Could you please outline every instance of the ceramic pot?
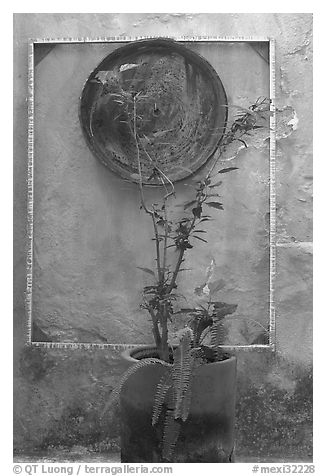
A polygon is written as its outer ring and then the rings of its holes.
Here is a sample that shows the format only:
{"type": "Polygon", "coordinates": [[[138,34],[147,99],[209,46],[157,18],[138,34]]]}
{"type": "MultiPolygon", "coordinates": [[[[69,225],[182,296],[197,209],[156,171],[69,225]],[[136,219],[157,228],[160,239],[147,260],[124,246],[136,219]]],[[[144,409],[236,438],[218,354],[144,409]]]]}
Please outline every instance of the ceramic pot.
{"type": "MultiPolygon", "coordinates": [[[[182,424],[181,431],[174,452],[173,462],[207,462],[211,463],[224,462],[233,462],[235,414],[236,379],[236,357],[228,356],[225,360],[206,364],[201,366],[195,371],[192,383],[192,393],[190,411],[187,421],[182,424]]],[[[167,368],[159,364],[139,368],[127,381],[124,385],[120,396],[121,406],[121,461],[134,463],[141,462],[164,462],[162,451],[163,420],[153,427],[151,423],[154,397],[157,385],[167,368]]],[[[157,357],[154,348],[146,348],[142,347],[124,352],[122,357],[132,364],[145,357],[157,357]]]]}

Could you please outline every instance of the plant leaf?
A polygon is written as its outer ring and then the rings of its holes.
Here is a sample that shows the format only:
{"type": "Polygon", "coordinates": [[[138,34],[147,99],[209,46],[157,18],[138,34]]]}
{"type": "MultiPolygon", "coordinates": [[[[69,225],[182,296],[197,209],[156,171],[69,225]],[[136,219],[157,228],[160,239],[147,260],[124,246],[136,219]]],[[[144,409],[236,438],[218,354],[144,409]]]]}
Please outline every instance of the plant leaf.
{"type": "Polygon", "coordinates": [[[118,404],[121,392],[124,385],[130,377],[132,375],[140,369],[150,365],[156,365],[158,364],[171,369],[172,365],[165,362],[160,359],[154,358],[145,358],[140,360],[126,370],[121,377],[119,382],[117,386],[113,389],[102,411],[101,416],[103,416],[108,410],[110,408],[114,405],[118,404]]]}
{"type": "Polygon", "coordinates": [[[218,171],[219,174],[221,174],[229,172],[240,168],[236,167],[227,167],[229,168],[220,169],[222,170],[218,171]]]}
{"type": "Polygon", "coordinates": [[[181,422],[175,419],[173,410],[167,410],[165,418],[162,444],[163,442],[162,456],[164,461],[171,461],[173,457],[174,449],[178,439],[180,432],[181,426],[181,422]]]}
{"type": "Polygon", "coordinates": [[[208,283],[208,286],[210,290],[210,294],[212,294],[222,289],[225,285],[226,284],[224,280],[222,279],[218,279],[220,280],[213,281],[208,283]]]}
{"type": "Polygon", "coordinates": [[[197,239],[206,243],[207,243],[207,240],[204,239],[198,236],[194,235],[193,234],[193,238],[197,238],[197,239]]]}
{"type": "Polygon", "coordinates": [[[191,343],[194,338],[193,331],[189,328],[185,328],[179,344],[174,355],[174,363],[171,370],[172,374],[175,406],[174,413],[174,418],[176,419],[181,418],[183,422],[187,420],[190,408],[190,402],[192,373],[194,360],[191,354],[191,343]]]}
{"type": "Polygon", "coordinates": [[[202,209],[201,205],[198,206],[192,209],[192,212],[195,218],[199,218],[201,217],[202,209]]]}
{"type": "Polygon", "coordinates": [[[152,418],[152,426],[154,426],[158,421],[163,409],[163,406],[167,396],[167,394],[172,385],[172,377],[170,372],[166,372],[161,378],[157,385],[156,392],[154,400],[152,418]]]}
{"type": "Polygon", "coordinates": [[[218,182],[209,186],[209,188],[212,188],[220,186],[223,182],[222,181],[218,181],[218,182]]]}
{"type": "Polygon", "coordinates": [[[214,314],[217,318],[218,319],[223,319],[227,315],[233,314],[236,310],[238,306],[237,304],[229,304],[222,302],[211,302],[212,305],[213,303],[214,309],[214,314]]]}
{"type": "Polygon", "coordinates": [[[255,113],[251,110],[242,106],[233,104],[234,105],[229,104],[231,105],[222,105],[225,107],[231,108],[235,108],[243,111],[253,116],[255,116],[255,113]]]}
{"type": "Polygon", "coordinates": [[[244,145],[247,149],[248,147],[245,141],[241,139],[236,139],[239,141],[244,144],[244,145]]]}
{"type": "Polygon", "coordinates": [[[138,267],[139,266],[135,267],[155,277],[155,273],[150,269],[148,268],[138,267]]]}
{"type": "Polygon", "coordinates": [[[216,193],[210,193],[212,194],[208,194],[207,197],[220,197],[220,194],[216,193]]]}
{"type": "Polygon", "coordinates": [[[223,321],[215,321],[211,327],[210,329],[211,339],[211,344],[214,350],[216,360],[221,360],[223,353],[222,349],[219,347],[224,344],[225,344],[226,336],[227,333],[223,321]]]}
{"type": "Polygon", "coordinates": [[[193,200],[184,204],[184,208],[185,210],[191,206],[196,204],[197,202],[197,200],[193,200]]]}
{"type": "Polygon", "coordinates": [[[222,203],[216,202],[208,202],[204,203],[208,206],[209,206],[216,209],[224,210],[223,205],[222,203]]]}
{"type": "Polygon", "coordinates": [[[198,310],[195,308],[181,308],[179,312],[181,313],[185,313],[194,312],[198,310]]]}

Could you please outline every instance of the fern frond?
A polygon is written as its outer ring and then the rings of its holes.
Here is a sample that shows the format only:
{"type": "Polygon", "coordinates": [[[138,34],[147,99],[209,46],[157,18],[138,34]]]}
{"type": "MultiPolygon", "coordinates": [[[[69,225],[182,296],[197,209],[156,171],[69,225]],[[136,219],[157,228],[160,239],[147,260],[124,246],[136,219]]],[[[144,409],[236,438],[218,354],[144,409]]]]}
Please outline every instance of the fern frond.
{"type": "Polygon", "coordinates": [[[211,338],[211,343],[215,353],[217,360],[220,360],[223,353],[223,352],[220,346],[224,344],[225,342],[226,334],[226,330],[223,322],[219,321],[215,321],[210,330],[211,338]]]}
{"type": "Polygon", "coordinates": [[[185,328],[183,335],[180,340],[179,346],[177,348],[174,355],[174,363],[172,369],[172,374],[175,402],[174,419],[181,418],[183,422],[187,419],[190,407],[191,391],[191,382],[194,359],[192,352],[193,331],[189,328],[185,328]]]}
{"type": "MultiPolygon", "coordinates": [[[[190,410],[192,392],[191,391],[191,381],[192,376],[191,376],[187,385],[181,398],[180,406],[175,408],[175,418],[181,418],[181,419],[184,423],[188,418],[190,410]]],[[[195,360],[192,360],[192,366],[194,361],[195,360]]],[[[191,372],[192,374],[192,369],[191,372]]]]}
{"type": "Polygon", "coordinates": [[[155,358],[144,358],[128,368],[126,372],[122,375],[120,380],[117,386],[113,389],[105,406],[102,412],[101,417],[107,412],[109,408],[118,403],[122,388],[126,382],[130,377],[132,375],[139,370],[150,365],[160,364],[160,365],[168,367],[172,367],[172,365],[165,362],[159,359],[155,358]]]}
{"type": "Polygon", "coordinates": [[[161,378],[159,383],[158,383],[154,400],[152,419],[152,424],[153,426],[157,423],[163,408],[163,405],[166,399],[167,394],[172,385],[172,380],[171,373],[167,371],[161,378]]]}
{"type": "Polygon", "coordinates": [[[171,461],[173,457],[174,449],[178,439],[180,432],[181,426],[181,422],[176,420],[175,419],[173,410],[167,410],[165,418],[163,436],[163,443],[162,454],[163,460],[171,461]]]}

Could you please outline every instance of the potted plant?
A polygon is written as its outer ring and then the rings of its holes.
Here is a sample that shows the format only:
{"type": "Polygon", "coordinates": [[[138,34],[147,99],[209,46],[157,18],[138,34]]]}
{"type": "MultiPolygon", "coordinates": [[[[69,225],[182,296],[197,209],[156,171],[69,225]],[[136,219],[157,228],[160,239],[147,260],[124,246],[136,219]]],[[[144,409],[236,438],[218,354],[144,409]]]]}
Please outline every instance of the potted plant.
{"type": "MultiPolygon", "coordinates": [[[[144,287],[142,307],[150,317],[154,342],[152,347],[142,347],[125,352],[124,357],[131,365],[122,377],[120,385],[112,393],[107,406],[120,399],[121,417],[121,462],[229,462],[233,461],[236,372],[236,358],[223,352],[221,346],[225,341],[226,328],[225,323],[227,316],[235,312],[237,305],[224,303],[215,299],[219,284],[207,278],[201,289],[207,298],[204,305],[182,306],[183,298],[178,289],[187,254],[194,251],[196,242],[207,243],[205,226],[212,218],[211,212],[215,213],[224,209],[218,191],[223,182],[219,179],[225,174],[234,171],[239,167],[218,168],[219,158],[226,153],[231,143],[239,141],[246,146],[245,138],[254,130],[265,126],[271,101],[261,98],[247,108],[239,107],[233,122],[224,129],[219,141],[217,150],[205,172],[201,168],[199,174],[193,174],[193,197],[182,204],[182,213],[173,213],[177,204],[177,194],[173,179],[163,167],[157,157],[151,154],[151,138],[146,134],[144,124],[147,105],[154,110],[154,114],[158,114],[160,98],[156,101],[139,90],[124,89],[119,81],[119,75],[139,65],[127,62],[116,71],[98,71],[94,79],[100,86],[95,103],[103,101],[104,107],[108,100],[117,107],[118,112],[114,120],[123,123],[132,146],[136,168],[131,178],[138,186],[140,197],[140,210],[147,215],[152,225],[155,260],[155,269],[138,267],[151,278],[151,283],[144,287]],[[169,325],[178,318],[182,324],[177,337],[174,341],[169,336],[169,325]],[[156,188],[155,203],[150,203],[146,194],[152,182],[156,188]]],[[[90,131],[96,123],[90,111],[90,131]]]]}
{"type": "MultiPolygon", "coordinates": [[[[124,352],[124,358],[133,364],[123,377],[119,388],[113,392],[111,402],[119,395],[121,407],[121,456],[123,462],[158,462],[167,461],[190,462],[231,462],[233,457],[234,438],[236,370],[236,358],[224,353],[220,346],[225,343],[225,318],[236,310],[237,305],[215,301],[213,296],[218,289],[215,282],[209,283],[206,307],[184,308],[175,312],[175,303],[183,297],[178,295],[178,279],[182,272],[186,254],[193,251],[197,240],[205,242],[205,224],[211,220],[210,210],[224,210],[216,190],[222,184],[218,177],[238,168],[232,167],[215,170],[220,155],[227,150],[227,145],[236,140],[244,140],[245,135],[259,126],[258,120],[265,116],[270,102],[265,100],[259,100],[246,110],[241,109],[235,121],[226,133],[219,147],[219,151],[208,173],[196,185],[193,200],[184,204],[185,215],[175,221],[169,219],[169,201],[175,198],[174,184],[162,176],[164,194],[161,204],[154,204],[150,208],[146,202],[141,167],[139,163],[139,187],[141,199],[141,208],[152,221],[154,234],[156,269],[140,268],[146,273],[152,276],[153,284],[144,287],[144,299],[142,306],[150,315],[155,346],[147,348],[138,348],[124,352]],[[181,314],[187,314],[189,318],[187,325],[181,329],[178,343],[170,343],[168,329],[169,323],[181,314]],[[172,266],[168,262],[168,248],[172,248],[177,257],[172,266]],[[204,344],[205,338],[209,345],[204,344]]],[[[133,97],[133,107],[136,112],[138,97],[133,97]]],[[[135,143],[139,140],[136,129],[134,129],[135,143]]]]}

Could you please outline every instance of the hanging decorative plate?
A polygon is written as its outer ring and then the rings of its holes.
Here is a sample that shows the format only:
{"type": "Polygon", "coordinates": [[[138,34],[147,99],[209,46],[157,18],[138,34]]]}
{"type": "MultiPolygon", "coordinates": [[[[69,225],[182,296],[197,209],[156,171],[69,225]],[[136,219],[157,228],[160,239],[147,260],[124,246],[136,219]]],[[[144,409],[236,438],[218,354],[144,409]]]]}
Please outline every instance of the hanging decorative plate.
{"type": "Polygon", "coordinates": [[[105,165],[125,179],[137,182],[141,174],[143,183],[161,184],[163,180],[179,181],[192,174],[205,163],[215,152],[224,132],[227,120],[226,95],[221,80],[209,62],[190,49],[172,40],[158,38],[135,41],[117,49],[106,57],[90,75],[83,89],[80,104],[80,119],[83,131],[90,149],[105,165]]]}

